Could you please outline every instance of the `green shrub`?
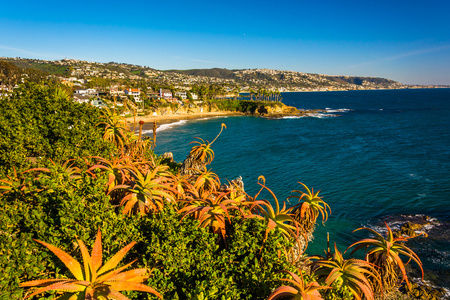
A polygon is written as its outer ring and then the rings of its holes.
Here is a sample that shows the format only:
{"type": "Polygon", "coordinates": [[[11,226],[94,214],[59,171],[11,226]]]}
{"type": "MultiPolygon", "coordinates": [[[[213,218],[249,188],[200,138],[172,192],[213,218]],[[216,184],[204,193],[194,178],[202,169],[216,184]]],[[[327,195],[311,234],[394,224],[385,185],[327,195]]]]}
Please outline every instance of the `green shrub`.
{"type": "Polygon", "coordinates": [[[62,162],[72,158],[93,155],[103,156],[112,151],[112,146],[102,140],[102,129],[95,126],[100,120],[100,110],[87,104],[79,104],[66,97],[62,97],[56,92],[60,89],[55,86],[46,86],[39,84],[27,83],[14,91],[10,97],[0,97],[0,178],[15,168],[20,172],[32,166],[34,161],[38,161],[42,158],[50,158],[57,162],[62,162]]]}
{"type": "MultiPolygon", "coordinates": [[[[277,278],[283,276],[276,271],[291,268],[282,249],[287,246],[286,242],[275,230],[263,243],[266,226],[263,221],[252,219],[234,219],[229,229],[225,244],[218,241],[218,236],[198,226],[198,221],[187,217],[182,220],[174,205],[167,205],[161,213],[145,217],[139,216],[128,217],[121,214],[121,208],[111,206],[109,196],[104,195],[107,178],[94,179],[84,172],[80,179],[61,180],[61,175],[43,173],[33,180],[34,175],[30,171],[28,180],[29,186],[25,191],[17,189],[0,196],[0,268],[4,271],[0,281],[0,294],[7,299],[18,299],[24,297],[24,292],[19,286],[19,282],[65,276],[70,277],[67,268],[51,253],[32,239],[38,239],[54,245],[75,257],[81,258],[80,251],[73,245],[74,237],[87,241],[93,241],[98,228],[102,230],[103,250],[105,260],[131,241],[139,242],[126,257],[128,261],[138,258],[134,266],[154,268],[153,276],[147,284],[153,287],[167,299],[191,299],[201,295],[212,299],[265,299],[278,284],[277,278]]],[[[131,299],[153,296],[135,292],[129,292],[131,299]]]]}

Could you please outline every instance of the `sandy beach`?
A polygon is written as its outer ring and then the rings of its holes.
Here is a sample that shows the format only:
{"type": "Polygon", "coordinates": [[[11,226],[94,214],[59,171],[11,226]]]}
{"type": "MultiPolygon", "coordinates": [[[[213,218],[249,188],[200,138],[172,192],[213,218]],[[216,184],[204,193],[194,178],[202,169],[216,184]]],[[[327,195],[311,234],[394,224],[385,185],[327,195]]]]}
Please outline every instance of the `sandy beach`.
{"type": "Polygon", "coordinates": [[[242,116],[245,114],[238,112],[192,112],[188,113],[180,113],[160,115],[155,116],[151,115],[131,117],[126,118],[127,123],[132,127],[135,122],[136,129],[138,129],[140,120],[145,122],[143,128],[145,130],[152,129],[154,121],[156,120],[157,126],[165,124],[175,123],[181,120],[189,120],[206,118],[213,117],[238,116],[242,116]]]}

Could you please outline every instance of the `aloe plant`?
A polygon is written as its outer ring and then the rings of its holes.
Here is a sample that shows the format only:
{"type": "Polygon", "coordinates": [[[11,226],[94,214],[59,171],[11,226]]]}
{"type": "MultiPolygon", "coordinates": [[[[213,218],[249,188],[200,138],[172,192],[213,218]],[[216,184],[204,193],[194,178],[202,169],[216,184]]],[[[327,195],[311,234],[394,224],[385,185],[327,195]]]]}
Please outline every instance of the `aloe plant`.
{"type": "Polygon", "coordinates": [[[81,240],[77,240],[83,259],[82,265],[74,258],[62,250],[50,244],[35,239],[35,241],[45,246],[59,258],[71,272],[75,279],[49,279],[35,280],[21,283],[20,286],[24,287],[37,288],[31,294],[25,297],[25,299],[48,291],[55,291],[65,293],[59,299],[94,299],[113,299],[124,300],[129,299],[120,292],[122,291],[140,291],[150,293],[162,299],[162,296],[154,289],[141,283],[149,278],[149,270],[145,268],[123,271],[132,265],[136,260],[124,266],[115,269],[126,254],[137,242],[133,242],[124,247],[102,266],[102,257],[101,234],[99,229],[90,255],[87,248],[81,240]]]}
{"type": "Polygon", "coordinates": [[[366,260],[379,268],[382,282],[385,290],[389,290],[397,285],[398,277],[399,275],[397,269],[399,269],[402,276],[402,282],[405,281],[410,288],[410,283],[408,279],[405,266],[412,260],[420,267],[422,274],[422,281],[424,276],[421,259],[409,248],[401,243],[410,239],[406,237],[399,237],[395,238],[390,227],[385,223],[387,230],[387,234],[386,238],[376,231],[365,227],[354,230],[354,232],[360,230],[367,230],[376,236],[373,238],[369,238],[358,241],[349,246],[348,248],[356,246],[355,249],[350,253],[352,254],[358,250],[364,248],[366,249],[366,260]],[[406,264],[402,261],[400,255],[406,256],[409,260],[406,264]]]}
{"type": "Polygon", "coordinates": [[[306,234],[300,231],[300,226],[291,213],[291,208],[286,209],[286,204],[284,201],[282,209],[280,209],[279,201],[275,195],[265,184],[265,179],[263,175],[258,178],[258,184],[262,187],[254,198],[254,203],[251,209],[258,213],[248,215],[247,218],[258,218],[266,220],[268,222],[267,226],[266,235],[272,230],[275,229],[279,230],[286,239],[294,239],[298,245],[300,254],[306,249],[308,241],[306,234]],[[257,200],[257,198],[263,189],[265,189],[270,193],[274,200],[275,204],[275,209],[268,200],[257,200]],[[304,239],[304,246],[301,245],[299,238],[300,234],[302,234],[304,239]]]}
{"type": "Polygon", "coordinates": [[[215,142],[222,132],[226,126],[223,122],[221,125],[221,129],[219,133],[212,142],[206,141],[200,138],[201,137],[196,137],[197,141],[190,142],[198,145],[193,146],[188,156],[183,163],[181,170],[182,174],[195,174],[197,170],[201,169],[205,165],[209,164],[213,161],[214,157],[214,152],[211,147],[214,142],[215,142]]]}
{"type": "Polygon", "coordinates": [[[310,190],[304,183],[297,182],[302,185],[306,192],[298,190],[293,190],[292,193],[297,193],[301,195],[294,195],[287,198],[298,198],[298,201],[303,201],[294,206],[292,212],[295,216],[294,218],[298,221],[307,232],[308,233],[312,233],[314,226],[319,215],[322,215],[322,223],[326,222],[328,218],[328,209],[331,215],[331,209],[328,204],[319,197],[319,191],[315,193],[313,188],[310,190]]]}
{"type": "Polygon", "coordinates": [[[107,187],[108,193],[116,186],[120,184],[124,184],[125,182],[130,180],[130,172],[135,168],[131,161],[129,157],[125,156],[126,157],[116,158],[114,157],[109,160],[96,156],[91,157],[96,159],[97,163],[91,166],[88,170],[88,172],[98,169],[102,170],[108,173],[108,180],[107,187]]]}
{"type": "Polygon", "coordinates": [[[229,210],[239,210],[234,201],[227,198],[228,192],[216,192],[210,191],[209,195],[202,199],[194,199],[188,202],[186,206],[179,210],[179,213],[185,213],[182,219],[188,215],[193,215],[200,223],[199,227],[210,227],[213,232],[221,235],[224,241],[226,237],[226,218],[230,222],[229,210]]]}
{"type": "Polygon", "coordinates": [[[380,277],[374,266],[368,262],[363,260],[352,258],[345,260],[342,254],[337,248],[335,243],[335,250],[333,255],[329,251],[325,257],[319,256],[313,256],[309,258],[315,261],[311,262],[312,271],[319,279],[323,279],[326,284],[330,287],[333,283],[338,287],[343,286],[347,287],[357,300],[361,300],[363,295],[369,300],[374,299],[374,292],[368,278],[371,278],[381,285],[380,277]]]}
{"type": "Polygon", "coordinates": [[[313,281],[307,284],[304,279],[302,271],[300,277],[296,274],[292,272],[288,271],[281,271],[290,275],[293,279],[280,279],[289,283],[292,285],[283,286],[276,288],[267,300],[285,299],[300,300],[304,299],[307,300],[323,300],[319,292],[320,289],[331,289],[331,287],[325,286],[320,286],[317,282],[313,281]]]}
{"type": "Polygon", "coordinates": [[[176,190],[173,190],[168,182],[173,180],[173,176],[167,171],[168,167],[158,166],[156,168],[143,174],[138,170],[132,172],[133,181],[131,185],[116,185],[111,191],[118,189],[122,189],[128,193],[121,201],[120,204],[125,206],[123,212],[125,214],[135,213],[139,212],[143,215],[153,212],[161,211],[164,206],[164,201],[171,201],[175,199],[176,190]]]}

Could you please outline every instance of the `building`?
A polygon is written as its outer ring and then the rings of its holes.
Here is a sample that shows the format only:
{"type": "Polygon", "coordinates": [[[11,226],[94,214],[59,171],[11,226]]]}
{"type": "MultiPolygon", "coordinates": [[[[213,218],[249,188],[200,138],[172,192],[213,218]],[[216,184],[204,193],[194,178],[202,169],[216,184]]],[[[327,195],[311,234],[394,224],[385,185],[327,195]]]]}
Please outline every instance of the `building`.
{"type": "Polygon", "coordinates": [[[172,99],[173,97],[172,92],[168,89],[160,89],[159,92],[159,97],[166,99],[172,99]]]}
{"type": "Polygon", "coordinates": [[[127,89],[123,92],[127,95],[129,95],[133,96],[134,100],[137,102],[141,102],[140,95],[141,94],[140,89],[127,89]]]}

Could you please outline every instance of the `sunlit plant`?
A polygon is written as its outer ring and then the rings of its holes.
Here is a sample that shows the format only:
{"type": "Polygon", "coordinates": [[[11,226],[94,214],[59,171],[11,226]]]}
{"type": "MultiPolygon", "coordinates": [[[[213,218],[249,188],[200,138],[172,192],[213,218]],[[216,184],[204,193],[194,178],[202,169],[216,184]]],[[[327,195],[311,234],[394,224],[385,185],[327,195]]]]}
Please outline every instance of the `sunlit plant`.
{"type": "Polygon", "coordinates": [[[305,234],[301,232],[298,222],[294,219],[290,208],[286,209],[286,204],[284,201],[282,209],[280,209],[279,201],[275,195],[265,184],[265,179],[263,175],[258,178],[258,184],[262,187],[254,198],[254,203],[252,208],[256,213],[247,216],[247,218],[258,218],[266,220],[268,222],[266,232],[266,238],[270,231],[274,229],[279,230],[286,239],[294,239],[298,245],[300,254],[307,248],[307,238],[305,234]],[[263,189],[267,190],[274,199],[275,209],[268,200],[257,200],[257,198],[263,189]],[[302,233],[304,240],[304,245],[300,244],[299,237],[302,233]]]}
{"type": "Polygon", "coordinates": [[[77,240],[83,259],[82,265],[74,258],[70,255],[62,250],[50,244],[36,240],[35,241],[45,246],[58,257],[71,272],[75,279],[69,279],[65,278],[57,279],[49,279],[35,280],[21,283],[20,286],[25,287],[36,288],[27,298],[49,291],[55,291],[65,293],[57,299],[115,299],[124,300],[129,299],[120,292],[122,291],[138,291],[150,293],[162,299],[161,295],[154,289],[142,283],[149,278],[149,270],[145,268],[123,271],[133,264],[136,260],[124,266],[115,269],[126,254],[137,242],[133,242],[124,247],[102,266],[102,257],[101,234],[99,229],[90,255],[87,248],[81,240],[77,240]]]}
{"type": "Polygon", "coordinates": [[[379,275],[374,266],[367,261],[353,258],[348,259],[344,259],[342,253],[337,248],[335,243],[335,250],[333,254],[327,253],[325,257],[319,256],[313,256],[309,258],[314,261],[311,263],[312,271],[318,278],[324,280],[325,284],[329,286],[333,285],[339,287],[343,286],[347,287],[357,300],[361,300],[364,295],[369,300],[374,299],[374,293],[370,282],[367,278],[371,278],[381,285],[379,275]]]}
{"type": "Polygon", "coordinates": [[[325,289],[331,289],[331,287],[325,286],[320,286],[317,282],[313,281],[309,283],[305,282],[302,271],[300,277],[296,274],[292,272],[288,271],[281,271],[290,275],[293,279],[282,279],[280,280],[285,281],[291,285],[288,285],[279,287],[273,291],[273,293],[269,296],[268,300],[285,299],[299,300],[303,299],[308,300],[323,300],[318,290],[325,289]]]}
{"type": "Polygon", "coordinates": [[[102,117],[104,121],[97,124],[104,126],[105,131],[103,135],[103,139],[110,142],[115,144],[121,151],[128,142],[128,137],[127,135],[130,131],[125,122],[123,118],[114,112],[106,108],[102,110],[103,114],[102,117]]]}
{"type": "Polygon", "coordinates": [[[300,182],[298,183],[302,185],[306,192],[299,190],[294,190],[291,192],[301,194],[288,197],[291,198],[298,198],[299,203],[294,206],[292,212],[295,216],[294,217],[302,226],[307,232],[307,233],[311,233],[314,229],[315,224],[318,217],[320,214],[322,217],[322,223],[326,222],[328,218],[328,209],[331,215],[331,210],[329,206],[319,195],[319,191],[315,193],[313,188],[311,190],[304,184],[300,182]]]}
{"type": "Polygon", "coordinates": [[[407,241],[410,238],[404,237],[399,237],[395,238],[390,227],[385,223],[387,230],[387,234],[386,238],[376,231],[365,227],[354,230],[354,232],[362,229],[370,231],[376,237],[364,239],[354,243],[347,248],[356,247],[351,253],[352,254],[358,250],[365,248],[366,250],[366,260],[379,268],[378,271],[379,271],[384,288],[387,291],[397,285],[399,275],[397,270],[400,270],[402,277],[402,282],[405,281],[410,288],[410,283],[408,279],[405,266],[412,260],[420,267],[422,274],[422,281],[424,276],[421,259],[409,248],[402,243],[407,241]],[[409,259],[405,265],[401,259],[401,255],[405,256],[409,259]]]}
{"type": "Polygon", "coordinates": [[[168,167],[158,166],[156,168],[143,174],[138,170],[132,171],[133,182],[129,185],[118,185],[113,188],[112,191],[119,189],[123,190],[128,194],[121,200],[120,204],[124,206],[123,214],[139,213],[145,215],[151,212],[156,212],[163,209],[165,201],[171,201],[175,199],[176,190],[174,190],[170,187],[170,183],[173,179],[173,175],[167,171],[168,167]]]}
{"type": "Polygon", "coordinates": [[[97,159],[97,163],[91,166],[88,170],[89,172],[93,171],[97,169],[105,171],[108,175],[107,189],[109,193],[114,187],[118,185],[123,184],[127,181],[131,180],[130,172],[135,168],[132,162],[129,157],[126,156],[121,158],[113,157],[110,160],[100,157],[95,156],[91,158],[97,159]]]}
{"type": "Polygon", "coordinates": [[[226,235],[226,222],[230,223],[230,216],[229,212],[232,210],[239,210],[234,201],[227,198],[228,192],[213,192],[211,191],[207,197],[200,199],[194,199],[188,202],[186,206],[179,210],[179,213],[184,213],[183,218],[190,215],[199,220],[200,227],[210,227],[213,232],[220,235],[225,241],[226,235]]]}

